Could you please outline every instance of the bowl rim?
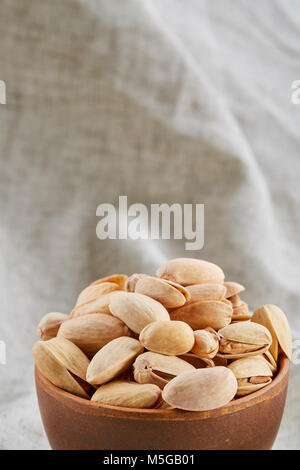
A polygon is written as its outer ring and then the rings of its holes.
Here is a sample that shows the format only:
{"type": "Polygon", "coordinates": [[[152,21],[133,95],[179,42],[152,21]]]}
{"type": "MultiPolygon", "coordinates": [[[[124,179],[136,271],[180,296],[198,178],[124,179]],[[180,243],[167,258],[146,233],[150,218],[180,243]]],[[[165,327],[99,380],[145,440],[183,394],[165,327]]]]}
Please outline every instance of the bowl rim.
{"type": "Polygon", "coordinates": [[[52,383],[41,373],[39,369],[35,365],[35,380],[38,393],[40,389],[49,394],[58,401],[63,402],[63,406],[68,406],[74,408],[80,413],[128,419],[170,420],[197,420],[217,417],[235,413],[243,409],[248,408],[273,397],[281,393],[284,386],[288,381],[289,366],[289,362],[288,358],[281,356],[279,359],[279,365],[277,375],[269,385],[249,395],[235,399],[223,406],[209,411],[187,411],[176,409],[150,409],[128,408],[97,403],[77,396],[57,387],[52,383]]]}

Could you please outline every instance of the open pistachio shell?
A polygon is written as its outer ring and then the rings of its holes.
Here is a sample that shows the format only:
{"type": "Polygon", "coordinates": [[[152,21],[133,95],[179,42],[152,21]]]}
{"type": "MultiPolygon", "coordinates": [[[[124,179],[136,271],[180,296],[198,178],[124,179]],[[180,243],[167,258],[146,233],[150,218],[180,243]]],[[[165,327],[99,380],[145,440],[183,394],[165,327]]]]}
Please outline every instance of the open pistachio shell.
{"type": "Polygon", "coordinates": [[[100,284],[105,282],[116,283],[119,287],[120,290],[124,290],[126,281],[127,281],[128,276],[124,274],[112,274],[114,275],[107,276],[99,279],[93,282],[94,285],[100,284]]]}
{"type": "Polygon", "coordinates": [[[273,374],[268,363],[261,355],[257,355],[257,356],[241,358],[234,361],[227,366],[234,374],[237,379],[254,377],[257,376],[262,376],[271,377],[273,374]]]}
{"type": "Polygon", "coordinates": [[[74,376],[75,376],[85,381],[86,376],[86,372],[89,365],[89,360],[81,350],[75,345],[73,343],[62,337],[57,337],[49,340],[36,342],[32,351],[36,365],[45,377],[56,386],[73,394],[85,398],[89,398],[89,396],[85,389],[74,376]]]}
{"type": "Polygon", "coordinates": [[[139,338],[142,345],[147,349],[153,352],[168,355],[175,356],[183,354],[191,350],[194,344],[194,335],[193,331],[189,325],[180,321],[158,321],[148,324],[141,332],[139,338]]]}
{"type": "Polygon", "coordinates": [[[166,384],[173,378],[178,375],[189,370],[193,370],[194,368],[191,364],[175,356],[166,356],[161,354],[150,352],[145,352],[137,357],[134,363],[134,379],[139,383],[151,383],[156,385],[163,389],[166,384]]]}
{"type": "Polygon", "coordinates": [[[113,379],[127,370],[137,356],[143,352],[143,347],[138,340],[130,337],[122,336],[111,341],[101,348],[91,361],[87,370],[86,379],[89,384],[100,385],[113,379]]]}
{"type": "Polygon", "coordinates": [[[273,341],[270,350],[276,362],[277,361],[278,353],[278,345],[288,359],[291,360],[292,352],[292,338],[290,328],[286,316],[282,310],[275,305],[268,304],[261,307],[254,312],[251,321],[261,324],[268,328],[272,335],[273,341]]]}
{"type": "Polygon", "coordinates": [[[232,371],[224,367],[220,366],[211,368],[199,369],[183,373],[171,380],[165,387],[162,393],[163,400],[173,407],[185,410],[194,411],[205,411],[221,407],[231,401],[235,396],[237,389],[237,381],[232,371]]]}
{"type": "Polygon", "coordinates": [[[245,289],[246,288],[242,285],[236,282],[230,281],[224,282],[224,284],[226,288],[226,292],[225,297],[228,298],[229,298],[238,294],[244,291],[245,289]]]}
{"type": "Polygon", "coordinates": [[[157,269],[157,274],[158,277],[172,281],[184,286],[195,284],[210,283],[218,283],[222,284],[224,280],[224,273],[220,267],[210,262],[202,260],[190,258],[177,258],[168,261],[157,269]]]}
{"type": "Polygon", "coordinates": [[[144,276],[138,280],[135,286],[135,292],[146,295],[158,301],[167,308],[176,308],[181,306],[185,304],[191,297],[190,293],[182,286],[173,282],[162,279],[149,276],[144,276]]]}
{"type": "Polygon", "coordinates": [[[226,291],[226,287],[221,284],[216,284],[210,283],[212,284],[196,284],[185,287],[191,296],[190,302],[198,301],[215,300],[221,300],[225,297],[226,291]]]}
{"type": "Polygon", "coordinates": [[[166,321],[170,320],[169,313],[163,305],[150,297],[139,293],[123,292],[115,292],[111,299],[109,306],[112,315],[120,319],[134,332],[139,334],[143,328],[151,322],[162,321],[166,321]]]}
{"type": "Polygon", "coordinates": [[[237,396],[240,397],[253,393],[256,391],[261,389],[268,385],[272,382],[272,378],[268,378],[266,382],[257,384],[247,383],[243,385],[240,383],[238,383],[238,385],[237,396]]]}
{"type": "Polygon", "coordinates": [[[228,367],[234,374],[237,380],[238,384],[237,396],[243,396],[251,393],[262,388],[271,383],[273,374],[271,368],[267,362],[261,355],[257,356],[242,358],[232,362],[228,367]]]}
{"type": "Polygon", "coordinates": [[[96,284],[92,284],[85,288],[79,295],[74,308],[81,306],[87,303],[96,299],[101,296],[120,289],[119,285],[115,283],[109,282],[102,282],[104,283],[96,284]]]}
{"type": "Polygon", "coordinates": [[[272,340],[271,334],[268,329],[263,326],[253,322],[235,322],[218,331],[218,333],[221,338],[218,355],[222,357],[231,359],[234,358],[239,358],[247,356],[254,356],[264,352],[270,347],[272,340]]]}
{"type": "Polygon", "coordinates": [[[152,384],[142,384],[120,380],[115,380],[99,387],[92,397],[92,401],[115,406],[119,406],[131,408],[152,408],[160,400],[161,394],[160,388],[152,384]]]}
{"type": "Polygon", "coordinates": [[[193,330],[203,329],[209,326],[215,330],[218,330],[228,325],[231,321],[233,310],[230,302],[218,301],[209,300],[211,301],[200,301],[190,302],[183,306],[170,312],[170,316],[171,320],[176,320],[185,322],[190,325],[193,330]]]}

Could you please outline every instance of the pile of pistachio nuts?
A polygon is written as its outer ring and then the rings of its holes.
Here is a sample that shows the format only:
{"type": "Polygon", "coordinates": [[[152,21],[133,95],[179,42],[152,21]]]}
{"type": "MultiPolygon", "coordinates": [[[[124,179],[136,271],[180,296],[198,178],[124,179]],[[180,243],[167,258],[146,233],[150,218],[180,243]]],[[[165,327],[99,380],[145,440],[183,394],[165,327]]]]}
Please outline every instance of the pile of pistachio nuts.
{"type": "Polygon", "coordinates": [[[81,292],[70,314],[51,312],[43,317],[38,327],[38,333],[42,341],[35,342],[33,354],[37,367],[46,378],[58,387],[73,394],[102,404],[131,408],[174,408],[192,411],[203,411],[218,408],[237,398],[254,392],[269,385],[276,374],[279,356],[291,358],[292,344],[290,329],[285,315],[281,309],[274,305],[264,305],[250,315],[247,304],[239,297],[245,288],[237,282],[224,281],[225,276],[221,268],[207,261],[188,258],[177,258],[169,261],[159,267],[155,276],[143,274],[113,275],[95,281],[81,292]]]}

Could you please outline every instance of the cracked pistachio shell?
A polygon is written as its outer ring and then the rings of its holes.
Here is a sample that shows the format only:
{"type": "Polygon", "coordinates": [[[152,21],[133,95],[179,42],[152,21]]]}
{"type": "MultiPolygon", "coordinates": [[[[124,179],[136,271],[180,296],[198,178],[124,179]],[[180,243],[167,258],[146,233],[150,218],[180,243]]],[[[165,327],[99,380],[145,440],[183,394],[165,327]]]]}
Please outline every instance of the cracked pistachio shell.
{"type": "Polygon", "coordinates": [[[189,370],[194,370],[195,368],[187,362],[175,356],[166,356],[161,354],[150,352],[145,352],[137,357],[134,363],[134,378],[137,383],[151,383],[157,385],[162,388],[173,378],[178,375],[189,370]]]}
{"type": "Polygon", "coordinates": [[[228,367],[234,374],[237,380],[238,384],[237,396],[243,396],[251,393],[262,388],[271,383],[273,374],[271,369],[268,363],[263,357],[259,355],[260,356],[247,357],[235,360],[228,367]],[[259,377],[266,378],[266,382],[260,383],[254,383],[246,382],[239,379],[249,379],[259,377]]]}
{"type": "Polygon", "coordinates": [[[176,408],[191,411],[203,411],[215,409],[227,404],[234,398],[237,390],[237,381],[232,371],[222,366],[200,369],[183,373],[171,380],[165,387],[162,393],[163,400],[170,405],[176,408]]]}
{"type": "Polygon", "coordinates": [[[79,295],[74,308],[78,307],[76,306],[81,306],[96,299],[101,296],[120,289],[118,285],[118,284],[110,282],[102,282],[104,283],[96,284],[92,284],[85,288],[79,295]]]}
{"type": "Polygon", "coordinates": [[[194,334],[192,329],[186,323],[179,321],[159,321],[148,324],[141,332],[139,339],[142,345],[147,349],[153,352],[173,356],[181,355],[191,350],[194,344],[194,334]]]}
{"type": "Polygon", "coordinates": [[[159,400],[161,396],[161,391],[158,386],[151,384],[142,384],[120,380],[116,380],[100,386],[91,399],[92,401],[110,405],[131,408],[152,408],[159,400]]]}
{"type": "Polygon", "coordinates": [[[128,277],[127,281],[126,279],[125,287],[125,291],[130,292],[135,292],[135,287],[138,281],[144,277],[147,277],[147,275],[142,273],[135,273],[128,277]]]}
{"type": "Polygon", "coordinates": [[[58,336],[61,336],[71,341],[75,344],[89,357],[93,356],[105,345],[114,339],[121,336],[129,336],[130,333],[126,325],[120,320],[109,315],[97,314],[88,315],[71,319],[62,324],[58,332],[58,336]]]}
{"type": "Polygon", "coordinates": [[[242,285],[236,282],[230,281],[224,282],[224,284],[226,288],[226,292],[225,297],[227,298],[232,297],[239,294],[245,290],[245,287],[242,285]]]}
{"type": "Polygon", "coordinates": [[[227,358],[238,358],[248,356],[254,356],[264,352],[269,348],[272,341],[271,335],[268,329],[263,326],[253,322],[245,321],[246,322],[241,321],[230,324],[218,331],[220,338],[225,340],[233,345],[236,344],[248,345],[252,347],[257,345],[257,349],[238,353],[223,353],[219,352],[218,355],[227,358]]]}
{"type": "Polygon", "coordinates": [[[120,290],[124,290],[125,288],[125,284],[127,280],[128,276],[123,274],[114,274],[109,276],[101,278],[93,282],[93,285],[96,285],[107,282],[114,283],[118,285],[120,290]]]}
{"type": "Polygon", "coordinates": [[[271,333],[272,337],[272,344],[270,350],[276,362],[277,361],[278,355],[278,350],[280,346],[280,348],[288,359],[291,360],[292,352],[292,338],[290,329],[287,318],[283,311],[275,305],[267,304],[254,311],[251,321],[258,323],[268,328],[271,333]]]}
{"type": "Polygon", "coordinates": [[[138,355],[142,353],[144,349],[138,340],[125,336],[114,339],[101,348],[91,361],[87,370],[86,379],[89,384],[100,385],[113,379],[128,369],[138,355]]]}
{"type": "Polygon", "coordinates": [[[177,258],[168,261],[159,267],[156,273],[158,277],[175,282],[183,286],[187,286],[195,284],[219,283],[222,284],[224,280],[224,273],[220,267],[208,261],[190,258],[177,258]]]}
{"type": "Polygon", "coordinates": [[[213,329],[208,327],[208,328],[202,330],[198,330],[194,331],[195,343],[191,351],[191,352],[200,357],[213,358],[217,354],[219,346],[219,337],[217,333],[213,329]]]}
{"type": "Polygon", "coordinates": [[[66,314],[58,312],[50,312],[43,317],[39,323],[37,331],[40,338],[44,341],[50,340],[56,336],[61,324],[65,321],[70,317],[66,314]]]}
{"type": "Polygon", "coordinates": [[[62,337],[57,337],[49,340],[36,342],[33,347],[32,351],[37,367],[48,380],[58,387],[80,397],[89,398],[87,393],[74,377],[73,374],[83,380],[86,378],[86,372],[89,365],[89,360],[81,350],[75,345],[73,343],[62,337]]]}
{"type": "Polygon", "coordinates": [[[102,314],[111,315],[109,307],[110,302],[113,296],[121,291],[114,291],[109,293],[102,295],[93,300],[87,302],[74,308],[69,317],[72,318],[98,313],[96,314],[102,314]]]}
{"type": "Polygon", "coordinates": [[[215,330],[222,328],[229,324],[231,321],[233,310],[230,302],[224,301],[200,301],[190,302],[182,307],[171,311],[170,316],[171,320],[177,320],[185,322],[190,325],[193,330],[203,329],[207,327],[211,327],[215,330]]]}
{"type": "Polygon", "coordinates": [[[111,299],[109,306],[111,314],[121,320],[135,333],[139,334],[144,327],[150,323],[170,319],[168,311],[166,310],[164,306],[152,298],[142,294],[127,292],[116,292],[111,299]]]}
{"type": "Polygon", "coordinates": [[[261,389],[268,385],[272,382],[272,378],[270,377],[266,382],[257,384],[247,383],[243,385],[242,384],[238,384],[237,397],[241,397],[255,392],[256,391],[261,389]]]}
{"type": "Polygon", "coordinates": [[[181,306],[185,304],[187,300],[190,300],[191,296],[187,290],[182,286],[173,282],[162,279],[149,276],[144,276],[138,280],[135,286],[135,292],[146,295],[158,301],[167,308],[176,308],[181,306]]]}
{"type": "Polygon", "coordinates": [[[234,374],[237,379],[244,378],[248,378],[256,376],[273,376],[272,372],[266,360],[260,355],[248,357],[237,359],[227,366],[234,374]]]}
{"type": "Polygon", "coordinates": [[[216,284],[210,283],[212,284],[197,284],[191,285],[186,287],[186,290],[190,293],[191,297],[190,302],[200,301],[215,300],[221,300],[225,297],[226,291],[226,287],[221,284],[216,284]]]}

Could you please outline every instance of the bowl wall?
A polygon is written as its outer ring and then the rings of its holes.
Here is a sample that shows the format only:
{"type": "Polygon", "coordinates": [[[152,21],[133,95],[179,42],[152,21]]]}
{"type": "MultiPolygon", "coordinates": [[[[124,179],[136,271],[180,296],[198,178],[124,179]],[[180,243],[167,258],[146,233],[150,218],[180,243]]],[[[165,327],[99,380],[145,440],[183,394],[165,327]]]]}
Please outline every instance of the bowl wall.
{"type": "Polygon", "coordinates": [[[37,394],[42,420],[51,448],[57,450],[165,450],[214,450],[271,449],[279,428],[284,408],[288,383],[289,361],[283,357],[279,364],[279,373],[270,385],[250,395],[237,399],[218,409],[205,412],[187,412],[179,410],[151,410],[129,409],[98,404],[72,395],[58,388],[48,381],[36,368],[35,373],[37,394]]]}

